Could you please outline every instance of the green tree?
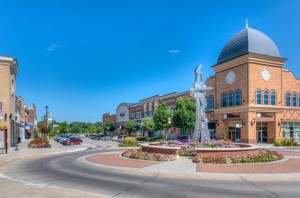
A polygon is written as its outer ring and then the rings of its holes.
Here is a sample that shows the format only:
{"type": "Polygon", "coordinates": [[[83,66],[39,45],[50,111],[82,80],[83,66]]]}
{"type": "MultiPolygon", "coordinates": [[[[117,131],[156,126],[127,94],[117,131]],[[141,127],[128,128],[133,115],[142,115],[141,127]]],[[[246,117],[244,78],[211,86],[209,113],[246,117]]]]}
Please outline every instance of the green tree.
{"type": "Polygon", "coordinates": [[[188,138],[190,137],[190,133],[194,127],[195,119],[196,108],[194,100],[190,98],[184,99],[185,98],[180,98],[176,101],[175,110],[173,116],[172,124],[176,127],[181,128],[186,131],[187,131],[188,138]]]}
{"type": "Polygon", "coordinates": [[[107,120],[104,124],[104,130],[106,131],[110,131],[113,126],[113,123],[109,120],[107,120]]]}
{"type": "Polygon", "coordinates": [[[143,119],[141,124],[141,128],[143,132],[143,136],[144,136],[144,132],[146,131],[148,132],[154,130],[155,126],[153,121],[154,120],[150,118],[146,118],[144,119],[143,119]]]}
{"type": "Polygon", "coordinates": [[[58,124],[60,125],[58,127],[59,133],[67,133],[68,131],[68,126],[67,122],[62,122],[58,124]]]}
{"type": "Polygon", "coordinates": [[[76,125],[72,127],[71,128],[71,132],[74,133],[80,133],[81,132],[81,128],[77,125],[76,125]]]}
{"type": "Polygon", "coordinates": [[[161,131],[164,129],[167,135],[168,128],[169,130],[170,124],[168,122],[168,118],[171,117],[171,111],[166,108],[166,104],[164,103],[160,103],[157,108],[157,109],[154,113],[153,117],[153,121],[155,126],[155,129],[160,131],[160,137],[162,137],[161,131]]]}
{"type": "Polygon", "coordinates": [[[104,131],[104,130],[103,126],[99,126],[98,128],[97,126],[96,132],[99,133],[103,133],[104,131]]]}
{"type": "Polygon", "coordinates": [[[125,128],[127,132],[128,130],[129,136],[131,136],[131,133],[136,132],[137,127],[137,123],[135,121],[131,120],[127,121],[125,124],[125,128]]]}
{"type": "Polygon", "coordinates": [[[89,129],[89,133],[94,134],[96,133],[97,129],[95,125],[91,125],[89,129]]]}
{"type": "Polygon", "coordinates": [[[103,126],[102,122],[95,122],[94,124],[98,129],[98,127],[102,127],[103,126]]]}

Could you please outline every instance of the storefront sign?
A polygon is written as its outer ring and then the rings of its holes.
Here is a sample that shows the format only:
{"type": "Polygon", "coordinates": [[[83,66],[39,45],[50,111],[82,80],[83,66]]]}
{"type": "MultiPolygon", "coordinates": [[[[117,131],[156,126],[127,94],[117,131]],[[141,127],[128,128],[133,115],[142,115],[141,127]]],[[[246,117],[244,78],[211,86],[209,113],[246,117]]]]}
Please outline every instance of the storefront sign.
{"type": "Polygon", "coordinates": [[[236,128],[242,128],[242,124],[236,124],[236,128]]]}
{"type": "Polygon", "coordinates": [[[2,119],[2,102],[0,102],[0,119],[2,119]]]}
{"type": "Polygon", "coordinates": [[[4,137],[5,133],[5,130],[1,130],[0,128],[0,149],[4,149],[5,147],[5,135],[4,137]]]}

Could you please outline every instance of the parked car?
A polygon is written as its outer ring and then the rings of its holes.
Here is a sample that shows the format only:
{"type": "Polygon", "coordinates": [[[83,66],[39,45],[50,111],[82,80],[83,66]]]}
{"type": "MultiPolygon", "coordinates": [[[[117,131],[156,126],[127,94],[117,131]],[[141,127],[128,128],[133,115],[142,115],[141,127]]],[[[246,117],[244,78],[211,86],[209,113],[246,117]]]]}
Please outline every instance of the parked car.
{"type": "Polygon", "coordinates": [[[64,141],[72,137],[71,135],[67,135],[63,136],[63,137],[59,139],[59,143],[63,144],[64,141]]]}
{"type": "Polygon", "coordinates": [[[86,136],[84,134],[80,134],[79,136],[80,138],[84,138],[86,136]]]}
{"type": "Polygon", "coordinates": [[[106,141],[111,141],[113,139],[109,136],[105,136],[104,139],[106,141]]]}
{"type": "Polygon", "coordinates": [[[128,136],[122,135],[121,135],[117,137],[117,142],[121,142],[125,140],[124,139],[128,136]]]}
{"type": "Polygon", "coordinates": [[[117,141],[118,136],[113,136],[112,139],[112,141],[117,141]]]}
{"type": "Polygon", "coordinates": [[[69,138],[64,140],[62,144],[65,145],[77,145],[75,144],[81,145],[83,141],[81,141],[83,140],[77,137],[71,137],[69,138]]]}
{"type": "Polygon", "coordinates": [[[93,139],[97,139],[97,135],[93,134],[92,134],[88,136],[90,137],[88,138],[93,139]]]}
{"type": "Polygon", "coordinates": [[[97,135],[97,140],[104,140],[105,135],[104,134],[101,134],[97,135]]]}

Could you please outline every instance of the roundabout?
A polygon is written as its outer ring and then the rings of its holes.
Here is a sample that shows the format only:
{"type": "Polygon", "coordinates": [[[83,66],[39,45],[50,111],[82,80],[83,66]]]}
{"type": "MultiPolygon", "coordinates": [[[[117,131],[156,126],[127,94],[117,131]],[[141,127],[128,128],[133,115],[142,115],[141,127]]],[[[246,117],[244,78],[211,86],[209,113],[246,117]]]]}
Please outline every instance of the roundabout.
{"type": "Polygon", "coordinates": [[[297,197],[299,190],[300,173],[299,175],[300,154],[299,150],[294,150],[290,152],[284,151],[285,159],[277,162],[262,164],[234,165],[195,164],[187,157],[181,157],[175,161],[167,162],[160,162],[137,160],[125,158],[119,155],[125,150],[119,148],[112,143],[97,143],[98,145],[91,149],[75,152],[27,159],[15,161],[7,164],[1,168],[1,177],[18,183],[23,185],[37,187],[43,189],[57,189],[63,191],[70,190],[75,193],[85,193],[87,197],[159,197],[242,197],[297,197]],[[259,173],[259,169],[264,170],[259,173]]]}

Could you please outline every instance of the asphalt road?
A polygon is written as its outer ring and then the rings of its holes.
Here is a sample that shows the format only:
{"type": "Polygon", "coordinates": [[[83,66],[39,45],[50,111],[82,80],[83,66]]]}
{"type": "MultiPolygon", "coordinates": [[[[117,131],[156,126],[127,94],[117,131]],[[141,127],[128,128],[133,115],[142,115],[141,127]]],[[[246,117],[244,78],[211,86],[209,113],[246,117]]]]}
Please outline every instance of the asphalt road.
{"type": "Polygon", "coordinates": [[[86,164],[80,163],[77,159],[82,156],[105,152],[110,152],[110,143],[101,141],[95,142],[96,148],[89,150],[57,155],[53,155],[42,157],[17,161],[1,168],[1,173],[7,177],[15,181],[22,182],[22,185],[30,185],[49,188],[69,189],[82,193],[86,192],[94,194],[98,194],[111,197],[141,197],[145,198],[178,197],[204,197],[215,198],[220,197],[225,198],[246,197],[293,197],[298,198],[300,193],[300,179],[296,177],[295,178],[275,177],[270,178],[261,176],[227,176],[223,177],[219,176],[188,177],[181,177],[174,175],[174,177],[169,177],[163,176],[157,173],[150,175],[144,175],[107,168],[92,166],[86,164]]]}

